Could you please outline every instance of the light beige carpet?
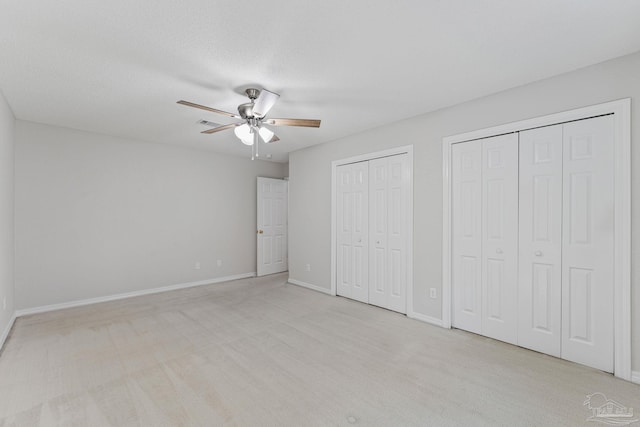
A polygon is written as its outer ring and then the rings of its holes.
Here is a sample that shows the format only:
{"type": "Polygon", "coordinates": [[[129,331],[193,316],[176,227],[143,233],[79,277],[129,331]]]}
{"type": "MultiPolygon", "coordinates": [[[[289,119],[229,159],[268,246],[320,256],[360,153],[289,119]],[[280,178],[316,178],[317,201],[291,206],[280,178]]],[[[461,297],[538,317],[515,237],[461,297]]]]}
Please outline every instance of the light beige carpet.
{"type": "Polygon", "coordinates": [[[286,284],[286,275],[230,282],[19,318],[0,358],[0,426],[354,426],[523,426],[598,425],[587,420],[593,412],[583,404],[587,396],[597,391],[626,407],[640,408],[640,387],[595,370],[465,332],[434,327],[379,308],[286,284]]]}

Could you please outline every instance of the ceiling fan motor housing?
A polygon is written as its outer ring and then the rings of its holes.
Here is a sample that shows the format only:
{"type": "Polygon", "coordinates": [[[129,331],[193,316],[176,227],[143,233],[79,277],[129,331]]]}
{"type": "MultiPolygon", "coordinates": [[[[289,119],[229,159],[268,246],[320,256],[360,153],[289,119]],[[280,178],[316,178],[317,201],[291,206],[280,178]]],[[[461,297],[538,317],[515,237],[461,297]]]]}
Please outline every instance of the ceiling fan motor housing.
{"type": "Polygon", "coordinates": [[[253,106],[254,106],[253,102],[249,103],[245,103],[238,106],[238,112],[241,118],[246,119],[250,119],[254,117],[253,110],[253,106]]]}
{"type": "Polygon", "coordinates": [[[250,103],[245,103],[238,106],[238,111],[240,116],[244,119],[249,119],[254,118],[253,108],[255,99],[257,99],[261,91],[258,89],[253,88],[249,88],[244,91],[251,101],[250,103]]]}

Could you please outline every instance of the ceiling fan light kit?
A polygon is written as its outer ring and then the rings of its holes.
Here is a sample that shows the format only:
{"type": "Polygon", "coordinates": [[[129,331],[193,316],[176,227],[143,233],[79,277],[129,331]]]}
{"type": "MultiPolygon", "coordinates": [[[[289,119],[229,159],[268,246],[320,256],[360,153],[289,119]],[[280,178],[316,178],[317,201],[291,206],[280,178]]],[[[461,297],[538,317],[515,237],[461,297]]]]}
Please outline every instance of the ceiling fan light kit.
{"type": "Polygon", "coordinates": [[[235,136],[240,139],[244,144],[249,145],[253,145],[253,134],[252,136],[253,131],[251,127],[247,124],[242,124],[234,129],[235,136]]]}
{"type": "Polygon", "coordinates": [[[202,124],[210,124],[215,126],[201,133],[210,134],[229,129],[234,129],[235,136],[244,144],[252,147],[252,159],[259,157],[258,146],[260,139],[265,143],[271,143],[280,140],[271,129],[267,128],[264,124],[275,126],[319,127],[321,121],[309,119],[284,119],[280,118],[266,119],[267,114],[281,96],[265,89],[261,90],[253,88],[244,90],[250,102],[238,105],[238,114],[228,112],[182,100],[176,102],[179,104],[243,120],[239,122],[226,125],[220,125],[204,120],[198,122],[202,124]]]}
{"type": "Polygon", "coordinates": [[[263,126],[258,129],[258,132],[261,138],[264,142],[265,143],[269,143],[274,142],[273,138],[275,135],[275,133],[266,127],[264,126],[263,126]]]}

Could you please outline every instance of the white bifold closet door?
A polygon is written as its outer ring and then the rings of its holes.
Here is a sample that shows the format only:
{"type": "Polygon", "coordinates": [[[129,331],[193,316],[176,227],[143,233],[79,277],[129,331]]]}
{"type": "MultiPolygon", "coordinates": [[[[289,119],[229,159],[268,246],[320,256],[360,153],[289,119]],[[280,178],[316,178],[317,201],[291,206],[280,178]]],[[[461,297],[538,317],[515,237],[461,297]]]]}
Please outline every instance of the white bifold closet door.
{"type": "Polygon", "coordinates": [[[513,343],[517,342],[517,258],[518,208],[517,204],[518,180],[518,146],[517,133],[455,144],[452,149],[453,212],[452,225],[452,272],[454,308],[452,322],[455,327],[513,343]]]}
{"type": "Polygon", "coordinates": [[[611,372],[613,371],[613,241],[614,231],[613,116],[606,116],[521,132],[520,191],[520,322],[519,345],[611,372]]]}
{"type": "Polygon", "coordinates": [[[370,210],[369,226],[370,250],[369,303],[402,313],[406,313],[406,282],[407,278],[406,245],[407,240],[406,231],[408,190],[409,186],[408,164],[407,155],[397,155],[369,161],[369,198],[370,210]]]}
{"type": "Polygon", "coordinates": [[[483,185],[482,210],[483,225],[482,230],[482,300],[483,304],[482,325],[483,333],[487,336],[511,343],[517,343],[518,228],[518,141],[517,134],[509,134],[482,140],[483,163],[482,178],[483,185]]]}
{"type": "Polygon", "coordinates": [[[406,314],[407,260],[407,226],[410,179],[409,167],[407,155],[396,155],[377,159],[340,166],[336,167],[337,215],[336,221],[337,235],[337,258],[336,262],[337,295],[376,305],[406,314]]]}
{"type": "Polygon", "coordinates": [[[613,116],[605,116],[520,132],[520,270],[519,305],[520,313],[518,337],[518,345],[613,373],[613,235],[614,203],[613,160],[613,116]]]}
{"type": "Polygon", "coordinates": [[[518,345],[558,357],[561,355],[562,247],[562,124],[520,132],[520,165],[519,194],[520,198],[519,247],[519,314],[518,345]]]}
{"type": "Polygon", "coordinates": [[[610,115],[565,124],[563,130],[563,189],[562,306],[563,333],[562,338],[562,358],[594,367],[609,372],[614,372],[614,321],[613,317],[614,275],[614,117],[610,115]]]}
{"type": "Polygon", "coordinates": [[[369,303],[368,278],[369,258],[368,235],[369,228],[368,224],[369,208],[368,198],[369,194],[368,185],[368,162],[361,162],[337,167],[337,250],[337,294],[363,302],[369,303]]]}
{"type": "Polygon", "coordinates": [[[452,147],[452,244],[453,326],[610,372],[614,366],[613,284],[614,276],[614,117],[609,115],[457,144],[452,147]]]}
{"type": "Polygon", "coordinates": [[[453,301],[452,326],[476,333],[481,333],[482,328],[481,307],[482,302],[481,283],[482,272],[481,268],[482,246],[482,140],[477,140],[453,145],[452,150],[452,275],[453,301]]]}

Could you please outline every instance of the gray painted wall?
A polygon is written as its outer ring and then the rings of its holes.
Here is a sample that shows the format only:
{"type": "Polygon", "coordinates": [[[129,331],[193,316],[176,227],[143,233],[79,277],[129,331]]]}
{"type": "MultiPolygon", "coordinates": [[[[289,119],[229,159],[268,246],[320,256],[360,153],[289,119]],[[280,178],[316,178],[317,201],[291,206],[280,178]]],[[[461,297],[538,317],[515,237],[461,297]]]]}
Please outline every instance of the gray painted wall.
{"type": "Polygon", "coordinates": [[[0,336],[1,338],[9,325],[14,312],[14,129],[15,119],[2,93],[0,91],[0,336]],[[6,308],[3,308],[3,301],[6,297],[6,308]]]}
{"type": "Polygon", "coordinates": [[[124,139],[22,121],[16,121],[16,225],[16,308],[24,309],[252,272],[256,270],[256,176],[281,177],[286,175],[288,165],[226,156],[215,153],[124,139]],[[217,259],[222,259],[222,267],[217,266],[217,259]],[[200,262],[201,268],[195,269],[195,262],[200,262]]]}
{"type": "Polygon", "coordinates": [[[640,142],[640,112],[635,103],[640,97],[640,52],[613,60],[410,119],[374,129],[329,143],[294,152],[290,156],[290,256],[289,265],[291,278],[330,289],[330,183],[331,161],[397,146],[414,144],[414,311],[424,315],[441,318],[442,252],[442,137],[628,97],[632,98],[632,345],[633,369],[640,370],[640,301],[640,261],[637,254],[640,242],[640,151],[636,148],[640,142]],[[430,287],[438,288],[438,299],[430,299],[427,294],[430,287]],[[305,269],[306,264],[312,264],[311,272],[305,269]]]}

